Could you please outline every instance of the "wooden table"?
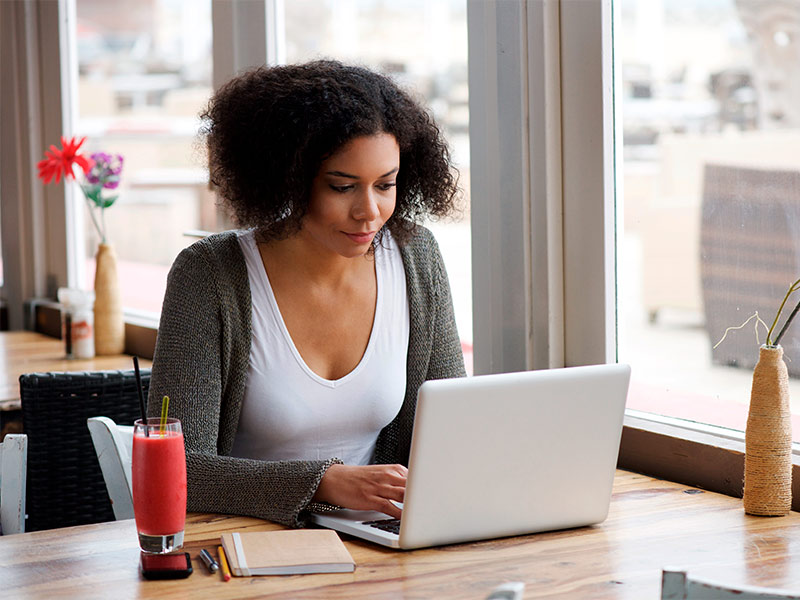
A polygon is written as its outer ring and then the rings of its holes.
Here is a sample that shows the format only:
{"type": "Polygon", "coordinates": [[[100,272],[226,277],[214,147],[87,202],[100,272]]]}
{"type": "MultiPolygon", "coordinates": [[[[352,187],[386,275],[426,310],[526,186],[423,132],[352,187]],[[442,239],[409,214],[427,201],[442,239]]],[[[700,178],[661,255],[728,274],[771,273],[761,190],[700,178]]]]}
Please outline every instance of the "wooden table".
{"type": "Polygon", "coordinates": [[[761,585],[800,590],[800,514],[777,518],[746,517],[740,500],[618,470],[609,517],[602,525],[586,528],[405,552],[391,550],[344,536],[345,542],[357,565],[355,573],[235,578],[225,584],[218,575],[209,574],[198,558],[199,548],[215,549],[222,531],[278,529],[276,524],[249,518],[193,514],[187,519],[187,548],[193,559],[194,572],[188,580],[160,582],[141,579],[133,520],[0,537],[0,594],[4,599],[61,596],[87,598],[276,598],[399,599],[485,598],[494,587],[509,580],[526,583],[525,598],[638,599],[659,598],[661,569],[666,566],[689,567],[690,573],[737,584],[761,585]]]}
{"type": "MultiPolygon", "coordinates": [[[[127,355],[102,356],[89,359],[66,359],[64,341],[43,334],[27,331],[15,331],[11,332],[0,332],[0,411],[20,410],[19,375],[34,372],[56,372],[112,370],[132,368],[132,358],[127,355]]],[[[151,361],[141,360],[140,365],[147,368],[151,365],[151,361]]]]}

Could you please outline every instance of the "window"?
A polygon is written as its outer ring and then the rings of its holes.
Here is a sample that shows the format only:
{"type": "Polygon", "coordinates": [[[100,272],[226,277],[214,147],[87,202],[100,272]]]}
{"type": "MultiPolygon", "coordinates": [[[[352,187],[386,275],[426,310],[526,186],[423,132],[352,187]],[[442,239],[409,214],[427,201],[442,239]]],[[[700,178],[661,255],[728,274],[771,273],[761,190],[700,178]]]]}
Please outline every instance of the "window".
{"type": "MultiPolygon", "coordinates": [[[[73,131],[88,136],[88,150],[118,153],[126,158],[119,201],[106,212],[109,236],[118,254],[123,301],[125,308],[159,312],[167,272],[176,254],[193,240],[182,234],[192,230],[216,231],[232,226],[215,207],[213,195],[207,188],[203,152],[194,144],[198,123],[196,116],[211,93],[212,11],[211,0],[155,0],[145,3],[132,0],[111,10],[103,0],[76,0],[78,73],[77,78],[78,113],[73,131]],[[130,16],[124,20],[116,18],[122,9],[130,16]]],[[[400,4],[381,0],[363,0],[333,3],[329,0],[295,0],[264,8],[251,5],[213,7],[231,21],[234,29],[213,35],[230,36],[234,51],[219,71],[236,70],[265,61],[267,41],[274,38],[280,46],[273,56],[293,63],[323,56],[362,63],[386,72],[420,95],[444,129],[466,193],[462,218],[429,224],[441,245],[453,289],[456,316],[468,364],[471,368],[472,329],[469,215],[469,161],[466,8],[465,0],[420,1],[400,4]],[[234,28],[253,27],[251,21],[272,14],[282,15],[265,29],[247,29],[247,44],[234,28]],[[408,39],[425,39],[425,44],[407,44],[408,39]],[[267,36],[260,49],[255,37],[267,36]]],[[[80,225],[86,237],[84,285],[91,288],[97,236],[84,208],[80,225]]]]}
{"type": "MultiPolygon", "coordinates": [[[[756,327],[755,313],[769,326],[788,286],[800,277],[800,163],[795,150],[800,143],[800,8],[795,3],[722,0],[690,3],[677,1],[621,0],[615,16],[616,89],[622,136],[621,160],[617,164],[617,205],[619,301],[619,359],[634,367],[628,407],[739,430],[745,427],[753,367],[758,358],[758,341],[763,344],[767,327],[756,327]],[[747,327],[724,332],[747,321],[747,327]]],[[[800,326],[793,324],[781,341],[790,375],[790,397],[800,399],[800,326]]],[[[788,303],[775,334],[798,300],[796,294],[788,303]]],[[[795,440],[800,437],[800,408],[795,408],[795,440]]]]}
{"type": "MultiPolygon", "coordinates": [[[[196,143],[200,112],[211,94],[212,60],[211,0],[120,0],[110,3],[105,0],[76,0],[77,71],[76,76],[77,113],[73,129],[76,135],[87,137],[86,151],[123,155],[124,163],[119,198],[105,213],[108,240],[116,248],[123,307],[156,314],[160,311],[169,267],[180,250],[196,240],[186,232],[223,230],[229,225],[216,208],[214,195],[208,188],[204,154],[196,143]]],[[[84,232],[82,286],[93,287],[94,256],[99,238],[84,206],[80,206],[78,231],[84,232]]]]}
{"type": "MultiPolygon", "coordinates": [[[[617,237],[622,237],[624,222],[615,222],[615,202],[623,202],[623,187],[614,188],[615,164],[620,174],[622,154],[622,120],[614,121],[613,66],[612,24],[612,1],[542,3],[469,1],[470,84],[470,127],[472,138],[472,204],[475,359],[476,373],[615,362],[618,352],[633,363],[634,374],[638,377],[637,356],[625,354],[624,325],[619,322],[619,350],[617,312],[625,311],[624,273],[617,278],[624,256],[617,260],[617,237]]],[[[739,435],[720,435],[720,430],[628,411],[622,440],[620,466],[731,495],[742,494],[743,443],[739,435]]]]}
{"type": "MultiPolygon", "coordinates": [[[[614,148],[610,89],[611,63],[612,2],[525,2],[521,0],[468,0],[470,168],[475,356],[475,372],[554,367],[615,360],[617,352],[616,269],[619,273],[619,359],[632,362],[635,376],[648,373],[632,344],[643,346],[647,337],[631,343],[626,318],[639,315],[642,332],[650,327],[644,304],[630,304],[640,294],[629,266],[629,226],[635,225],[631,212],[646,207],[632,204],[637,187],[636,172],[626,165],[637,137],[624,136],[622,110],[616,124],[618,145],[614,148]],[[615,259],[614,163],[617,179],[619,261],[615,259]]],[[[2,143],[3,189],[21,189],[16,205],[3,196],[3,241],[18,252],[5,252],[4,276],[10,316],[22,323],[22,300],[49,294],[51,284],[65,285],[68,275],[63,263],[73,219],[61,209],[53,185],[42,190],[25,157],[40,155],[39,138],[55,139],[63,127],[58,108],[67,102],[55,71],[66,45],[59,42],[60,27],[69,22],[68,0],[0,4],[3,51],[4,72],[13,72],[23,85],[0,88],[4,105],[2,143]],[[48,92],[27,97],[40,89],[48,92]]],[[[644,443],[639,455],[666,456],[671,468],[670,478],[687,481],[686,473],[719,476],[718,455],[665,452],[644,443]]],[[[654,22],[648,3],[670,12],[673,3],[618,0],[613,31],[624,41],[626,23],[644,6],[643,22],[654,22]]],[[[618,108],[626,97],[641,98],[646,92],[639,83],[621,84],[636,78],[638,68],[622,70],[623,51],[617,45],[618,108]]],[[[697,338],[697,320],[693,327],[685,312],[672,309],[656,316],[653,328],[662,327],[677,335],[686,330],[697,338]]],[[[229,47],[246,42],[263,53],[267,44],[238,31],[255,21],[235,18],[229,47]]],[[[778,48],[793,48],[794,32],[788,25],[772,33],[778,48]]],[[[686,11],[718,11],[733,4],[720,0],[693,3],[686,11]]],[[[647,438],[692,443],[694,434],[683,429],[647,438]]],[[[731,26],[732,20],[714,19],[706,28],[717,27],[741,38],[743,25],[731,26]]],[[[309,31],[315,26],[318,12],[333,14],[322,1],[306,14],[309,31]]],[[[767,10],[757,13],[789,24],[787,12],[767,10]]],[[[367,5],[351,0],[336,3],[337,11],[343,4],[361,14],[367,5]]],[[[213,3],[214,39],[218,38],[217,10],[235,3],[213,3]]],[[[743,87],[735,95],[743,106],[754,96],[743,87]]],[[[288,29],[293,3],[268,2],[268,6],[284,5],[288,29]]],[[[730,468],[724,476],[735,483],[742,469],[730,468]]],[[[723,133],[751,135],[728,124],[723,133]]],[[[771,133],[791,135],[791,128],[780,126],[771,133]]],[[[752,6],[750,2],[735,2],[735,11],[752,6]]],[[[387,11],[398,3],[373,3],[387,11]]],[[[286,50],[298,42],[289,34],[286,50]]],[[[790,116],[791,107],[772,112],[790,116]]],[[[684,366],[686,376],[701,372],[684,366]]],[[[757,65],[770,64],[758,53],[757,65]]],[[[658,475],[648,464],[640,469],[658,475]]],[[[724,367],[730,373],[749,370],[724,367]]],[[[215,48],[214,65],[221,65],[215,48]]],[[[163,6],[154,0],[146,7],[163,6]]],[[[800,78],[782,78],[792,84],[800,78]]],[[[694,383],[688,391],[703,389],[694,383]]]]}

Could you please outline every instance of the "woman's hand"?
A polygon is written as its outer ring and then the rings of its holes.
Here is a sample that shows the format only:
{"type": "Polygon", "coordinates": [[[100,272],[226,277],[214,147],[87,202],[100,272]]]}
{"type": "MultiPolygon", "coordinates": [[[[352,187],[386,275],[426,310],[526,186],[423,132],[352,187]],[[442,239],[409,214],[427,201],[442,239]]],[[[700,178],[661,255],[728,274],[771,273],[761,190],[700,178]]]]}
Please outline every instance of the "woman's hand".
{"type": "Polygon", "coordinates": [[[355,510],[373,510],[385,513],[394,518],[400,518],[401,510],[390,501],[403,502],[408,469],[400,464],[358,466],[335,464],[329,467],[322,479],[314,496],[314,501],[323,502],[355,510]]]}

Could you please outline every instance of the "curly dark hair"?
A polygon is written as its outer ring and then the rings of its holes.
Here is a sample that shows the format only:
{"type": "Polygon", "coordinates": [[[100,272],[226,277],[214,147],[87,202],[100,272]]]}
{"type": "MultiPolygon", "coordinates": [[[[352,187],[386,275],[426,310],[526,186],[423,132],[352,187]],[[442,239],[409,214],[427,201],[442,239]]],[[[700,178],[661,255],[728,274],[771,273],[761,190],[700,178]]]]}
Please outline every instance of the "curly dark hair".
{"type": "Polygon", "coordinates": [[[320,60],[302,64],[255,68],[234,78],[216,92],[201,116],[203,123],[201,134],[207,143],[210,177],[222,200],[240,226],[256,227],[263,240],[285,238],[298,230],[308,207],[312,182],[325,159],[356,137],[387,133],[395,136],[400,152],[400,168],[397,178],[395,211],[386,224],[399,244],[405,243],[421,217],[430,216],[442,217],[451,213],[459,196],[457,173],[452,166],[448,148],[438,128],[425,109],[388,77],[362,67],[343,64],[332,60],[320,60]]]}

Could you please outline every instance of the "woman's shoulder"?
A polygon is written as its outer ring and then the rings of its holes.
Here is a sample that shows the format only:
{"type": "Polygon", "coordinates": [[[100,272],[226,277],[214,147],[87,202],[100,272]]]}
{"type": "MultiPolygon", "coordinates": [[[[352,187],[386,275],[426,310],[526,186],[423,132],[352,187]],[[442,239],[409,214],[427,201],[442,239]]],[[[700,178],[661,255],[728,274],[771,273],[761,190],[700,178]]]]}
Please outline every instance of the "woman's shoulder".
{"type": "Polygon", "coordinates": [[[435,239],[431,231],[424,226],[416,223],[412,224],[405,222],[401,224],[396,224],[391,229],[386,227],[384,231],[385,238],[391,239],[393,244],[397,245],[402,252],[415,252],[427,246],[432,242],[435,244],[435,239]]]}
{"type": "Polygon", "coordinates": [[[217,254],[224,255],[234,249],[239,247],[238,238],[247,233],[239,230],[229,230],[221,232],[210,234],[198,240],[188,247],[187,250],[192,250],[203,253],[217,255],[217,254]]]}
{"type": "Polygon", "coordinates": [[[171,271],[172,276],[179,275],[193,279],[224,279],[228,284],[243,283],[247,281],[246,263],[238,239],[242,233],[236,230],[232,230],[209,235],[195,242],[181,251],[173,263],[171,271]]]}
{"type": "Polygon", "coordinates": [[[410,236],[400,248],[402,254],[405,260],[412,260],[417,263],[428,264],[433,264],[438,263],[441,259],[439,247],[435,237],[429,229],[421,225],[416,225],[413,230],[410,236]]]}
{"type": "Polygon", "coordinates": [[[414,289],[425,290],[437,290],[443,278],[444,266],[438,244],[432,232],[424,226],[417,225],[404,244],[400,248],[406,274],[407,284],[410,290],[414,289]]]}
{"type": "Polygon", "coordinates": [[[179,257],[185,262],[198,263],[214,263],[241,262],[243,258],[238,239],[243,233],[237,230],[231,230],[218,233],[211,234],[195,242],[180,252],[179,257]]]}

